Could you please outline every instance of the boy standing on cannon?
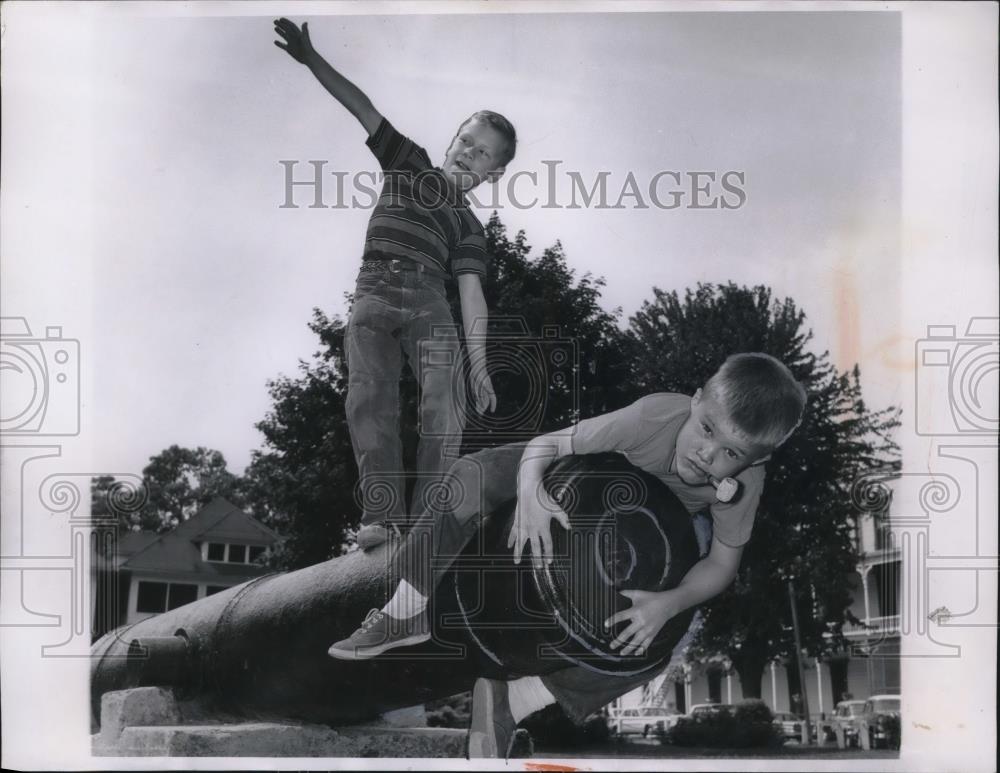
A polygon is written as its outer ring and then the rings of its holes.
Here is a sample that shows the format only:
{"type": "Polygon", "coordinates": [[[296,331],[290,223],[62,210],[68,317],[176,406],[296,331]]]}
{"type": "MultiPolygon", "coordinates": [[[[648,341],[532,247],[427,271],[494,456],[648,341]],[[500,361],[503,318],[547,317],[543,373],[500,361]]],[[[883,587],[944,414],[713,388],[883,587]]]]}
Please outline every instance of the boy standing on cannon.
{"type": "Polygon", "coordinates": [[[274,43],[310,69],[327,91],[354,115],[368,134],[367,144],[385,171],[385,184],[370,219],[345,341],[349,378],[346,413],[359,474],[364,510],[357,540],[364,551],[384,542],[409,515],[428,512],[426,497],[456,457],[460,446],[466,401],[460,341],[447,300],[444,281],[453,278],[457,283],[467,344],[472,395],[477,411],[496,410],[496,397],[485,364],[483,337],[488,312],[481,285],[488,266],[484,232],[465,195],[482,182],[499,180],[516,151],[516,131],[507,119],[495,112],[479,110],[459,126],[440,168],[434,167],[425,150],[400,133],[376,109],[364,93],[327,63],[312,47],[308,29],[283,18],[275,21],[275,31],[283,40],[274,43]],[[417,452],[417,476],[411,507],[407,509],[399,423],[399,384],[403,353],[408,357],[420,390],[420,437],[417,452]]]}

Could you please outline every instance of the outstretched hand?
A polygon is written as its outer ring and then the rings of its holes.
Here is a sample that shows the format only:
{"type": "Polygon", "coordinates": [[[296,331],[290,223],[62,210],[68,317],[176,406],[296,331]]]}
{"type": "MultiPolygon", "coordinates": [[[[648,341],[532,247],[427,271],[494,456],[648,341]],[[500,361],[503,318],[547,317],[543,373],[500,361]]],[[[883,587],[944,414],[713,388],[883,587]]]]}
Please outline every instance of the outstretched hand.
{"type": "Polygon", "coordinates": [[[309,64],[309,60],[314,52],[309,36],[308,23],[303,23],[301,31],[296,24],[285,18],[281,18],[274,21],[274,29],[276,34],[283,38],[285,42],[274,41],[275,45],[289,53],[295,60],[303,64],[309,64]]]}
{"type": "Polygon", "coordinates": [[[632,654],[642,655],[646,652],[665,623],[682,611],[673,591],[654,592],[638,590],[627,590],[619,592],[632,601],[632,606],[613,615],[605,621],[605,626],[610,629],[619,622],[629,621],[629,625],[616,635],[610,645],[611,649],[622,648],[621,655],[626,656],[632,654]]]}
{"type": "Polygon", "coordinates": [[[508,547],[514,549],[514,563],[519,565],[525,544],[530,545],[533,565],[540,566],[544,562],[550,564],[553,558],[552,521],[556,520],[567,530],[571,529],[568,516],[539,482],[537,485],[528,485],[523,487],[518,497],[513,524],[508,541],[508,547]]]}

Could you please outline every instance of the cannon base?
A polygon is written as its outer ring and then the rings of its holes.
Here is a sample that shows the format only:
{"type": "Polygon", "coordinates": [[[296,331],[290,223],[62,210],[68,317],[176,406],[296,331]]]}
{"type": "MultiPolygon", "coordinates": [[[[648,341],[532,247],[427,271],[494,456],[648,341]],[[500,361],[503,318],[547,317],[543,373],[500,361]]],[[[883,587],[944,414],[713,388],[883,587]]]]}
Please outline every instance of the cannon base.
{"type": "Polygon", "coordinates": [[[101,731],[92,736],[92,754],[96,757],[208,757],[465,758],[466,730],[448,728],[404,727],[370,724],[335,728],[320,724],[238,719],[206,718],[198,703],[178,700],[171,689],[157,687],[143,687],[106,693],[102,701],[101,731]]]}

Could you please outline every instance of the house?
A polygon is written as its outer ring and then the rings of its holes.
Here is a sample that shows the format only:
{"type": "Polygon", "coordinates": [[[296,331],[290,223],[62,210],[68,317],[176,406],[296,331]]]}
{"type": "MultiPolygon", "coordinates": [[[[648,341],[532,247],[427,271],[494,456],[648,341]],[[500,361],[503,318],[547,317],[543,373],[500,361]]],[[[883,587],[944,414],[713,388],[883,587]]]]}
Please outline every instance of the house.
{"type": "Polygon", "coordinates": [[[129,532],[112,540],[108,547],[94,555],[91,564],[91,612],[94,638],[123,624],[131,624],[253,579],[269,572],[259,561],[266,551],[281,539],[274,531],[250,516],[222,497],[217,497],[188,519],[169,532],[129,532]]]}
{"type": "MultiPolygon", "coordinates": [[[[843,698],[865,699],[875,694],[900,693],[900,591],[902,558],[900,549],[893,539],[887,512],[862,517],[857,522],[855,532],[859,560],[856,569],[846,580],[854,595],[850,610],[861,624],[845,624],[843,631],[848,644],[845,649],[827,657],[805,659],[805,696],[811,716],[828,715],[843,698]]],[[[692,705],[709,702],[732,704],[743,699],[739,678],[726,658],[720,656],[698,665],[685,664],[676,654],[667,669],[650,682],[618,699],[612,706],[624,708],[636,706],[672,706],[683,713],[692,705]]],[[[800,690],[796,663],[770,663],[763,676],[760,695],[773,711],[799,711],[801,707],[797,698],[800,690]]]]}

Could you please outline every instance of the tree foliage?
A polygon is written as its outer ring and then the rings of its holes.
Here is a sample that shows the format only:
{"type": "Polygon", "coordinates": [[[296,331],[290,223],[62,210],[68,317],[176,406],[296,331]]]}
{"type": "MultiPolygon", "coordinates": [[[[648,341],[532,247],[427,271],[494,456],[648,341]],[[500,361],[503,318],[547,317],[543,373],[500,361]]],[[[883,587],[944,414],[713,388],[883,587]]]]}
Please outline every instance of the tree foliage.
{"type": "Polygon", "coordinates": [[[725,654],[740,674],[744,695],[759,697],[761,676],[766,663],[774,657],[794,655],[786,579],[794,577],[804,649],[817,655],[840,645],[842,624],[849,619],[850,591],[845,580],[856,564],[855,512],[850,494],[853,482],[866,472],[898,466],[898,450],[891,433],[899,424],[897,408],[870,409],[863,400],[858,367],[841,374],[830,362],[828,353],[814,354],[808,347],[811,337],[804,312],[790,299],[774,300],[768,288],[702,284],[681,296],[654,288],[654,295],[631,320],[630,332],[644,356],[635,362],[636,378],[644,393],[663,390],[693,394],[731,353],[763,351],[783,361],[808,391],[808,403],[802,425],[768,462],[765,488],[736,583],[706,606],[706,621],[692,651],[694,655],[725,654]]]}
{"type": "Polygon", "coordinates": [[[345,416],[346,368],[343,355],[344,322],[336,317],[329,317],[315,308],[309,327],[320,339],[320,349],[314,352],[311,362],[301,361],[297,379],[283,376],[268,383],[273,407],[256,427],[264,436],[264,448],[253,452],[251,463],[246,472],[246,488],[249,507],[254,514],[286,538],[275,554],[275,563],[282,568],[297,568],[317,563],[340,554],[344,549],[349,529],[357,526],[361,514],[355,495],[357,471],[345,416]]]}
{"type": "Polygon", "coordinates": [[[146,503],[138,512],[138,526],[143,529],[165,531],[188,519],[217,496],[225,497],[239,506],[243,500],[240,478],[228,471],[224,455],[219,451],[202,447],[191,449],[173,445],[149,459],[151,460],[141,473],[148,493],[146,503]]]}
{"type": "MultiPolygon", "coordinates": [[[[529,259],[530,247],[522,230],[511,240],[495,212],[486,226],[487,246],[491,261],[489,275],[484,292],[491,317],[521,320],[527,332],[527,339],[545,343],[555,331],[561,339],[572,339],[579,365],[573,382],[566,390],[547,383],[549,402],[540,432],[547,432],[567,426],[575,421],[622,407],[627,404],[634,394],[629,385],[629,357],[626,348],[629,339],[619,328],[620,308],[607,313],[599,303],[605,280],[587,273],[578,279],[568,265],[564,250],[560,242],[544,250],[537,259],[529,259]]],[[[502,397],[516,404],[520,398],[514,379],[504,382],[503,373],[496,377],[503,391],[502,397]]],[[[460,310],[456,303],[454,310],[457,316],[460,310]]]]}
{"type": "Polygon", "coordinates": [[[202,447],[191,449],[173,445],[152,457],[142,472],[142,485],[145,492],[135,492],[131,486],[124,487],[113,475],[94,476],[91,481],[91,512],[93,517],[108,517],[113,515],[117,518],[119,531],[141,530],[163,532],[188,519],[217,496],[224,497],[238,506],[245,505],[244,484],[242,478],[228,471],[224,455],[219,451],[202,447]]]}

